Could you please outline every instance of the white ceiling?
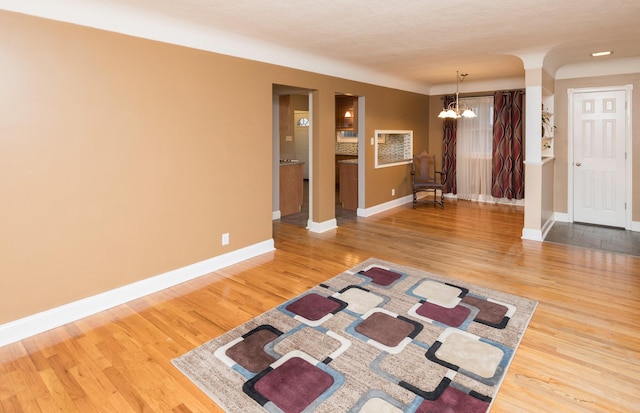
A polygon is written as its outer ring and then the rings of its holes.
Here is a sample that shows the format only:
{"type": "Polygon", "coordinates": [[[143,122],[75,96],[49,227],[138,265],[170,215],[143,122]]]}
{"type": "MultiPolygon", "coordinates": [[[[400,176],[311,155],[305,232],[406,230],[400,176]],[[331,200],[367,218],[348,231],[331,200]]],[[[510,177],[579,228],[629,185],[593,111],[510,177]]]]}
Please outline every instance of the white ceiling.
{"type": "Polygon", "coordinates": [[[23,0],[0,0],[1,8],[219,52],[380,84],[405,83],[407,89],[429,90],[435,86],[454,83],[456,70],[469,74],[467,82],[511,78],[524,79],[524,67],[543,67],[553,75],[562,66],[593,61],[590,52],[613,49],[613,55],[602,59],[640,58],[640,0],[513,0],[505,1],[453,0],[197,0],[31,0],[27,6],[23,0]],[[247,47],[253,41],[254,49],[247,47]]]}

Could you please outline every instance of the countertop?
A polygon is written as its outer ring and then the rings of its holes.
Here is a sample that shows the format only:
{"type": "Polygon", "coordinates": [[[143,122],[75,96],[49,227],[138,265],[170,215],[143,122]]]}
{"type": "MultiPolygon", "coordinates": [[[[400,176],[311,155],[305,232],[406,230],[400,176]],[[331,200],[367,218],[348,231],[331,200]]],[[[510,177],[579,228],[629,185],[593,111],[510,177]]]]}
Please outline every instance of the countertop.
{"type": "Polygon", "coordinates": [[[340,164],[356,164],[358,163],[358,159],[345,159],[347,160],[341,160],[337,162],[340,164]]]}

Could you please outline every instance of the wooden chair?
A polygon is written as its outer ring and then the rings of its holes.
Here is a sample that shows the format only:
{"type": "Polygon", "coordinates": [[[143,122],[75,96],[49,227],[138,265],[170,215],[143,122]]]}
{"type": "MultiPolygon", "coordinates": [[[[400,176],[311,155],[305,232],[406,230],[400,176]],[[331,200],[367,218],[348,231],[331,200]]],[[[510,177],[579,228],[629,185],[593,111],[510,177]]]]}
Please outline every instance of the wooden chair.
{"type": "MultiPolygon", "coordinates": [[[[435,155],[429,155],[426,151],[422,151],[419,155],[414,156],[411,174],[412,178],[413,192],[413,208],[415,209],[417,205],[417,192],[433,192],[433,203],[439,205],[444,209],[444,185],[446,176],[443,172],[435,170],[435,155]],[[438,190],[442,193],[438,202],[437,195],[438,190]]],[[[431,201],[425,201],[425,203],[431,203],[431,201]]]]}

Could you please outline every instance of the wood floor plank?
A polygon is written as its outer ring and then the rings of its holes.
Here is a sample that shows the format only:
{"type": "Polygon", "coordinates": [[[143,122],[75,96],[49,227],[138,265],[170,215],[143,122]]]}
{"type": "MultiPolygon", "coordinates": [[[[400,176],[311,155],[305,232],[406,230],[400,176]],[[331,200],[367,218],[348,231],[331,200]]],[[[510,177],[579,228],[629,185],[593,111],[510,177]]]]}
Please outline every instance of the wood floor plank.
{"type": "Polygon", "coordinates": [[[497,396],[491,412],[637,412],[640,395],[640,257],[521,239],[524,214],[520,207],[451,201],[444,208],[402,206],[367,218],[358,218],[323,234],[312,233],[303,228],[275,221],[273,231],[276,250],[205,276],[13,344],[0,348],[0,411],[18,412],[97,411],[140,412],[222,412],[213,401],[170,364],[170,360],[372,256],[540,301],[538,307],[497,396]]]}
{"type": "Polygon", "coordinates": [[[0,398],[0,412],[5,413],[20,413],[24,412],[21,405],[19,400],[18,400],[17,396],[13,395],[8,398],[0,398]]]}

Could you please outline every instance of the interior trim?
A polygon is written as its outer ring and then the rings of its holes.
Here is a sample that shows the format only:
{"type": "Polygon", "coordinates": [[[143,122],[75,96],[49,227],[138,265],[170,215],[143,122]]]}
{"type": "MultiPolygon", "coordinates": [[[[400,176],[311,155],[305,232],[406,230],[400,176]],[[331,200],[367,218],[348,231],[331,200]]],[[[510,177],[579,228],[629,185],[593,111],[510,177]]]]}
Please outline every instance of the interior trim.
{"type": "Polygon", "coordinates": [[[523,228],[522,235],[521,239],[527,240],[538,241],[542,242],[544,239],[542,230],[536,230],[528,228],[523,228]]]}
{"type": "Polygon", "coordinates": [[[337,228],[337,220],[334,218],[320,223],[309,220],[308,222],[307,229],[312,232],[317,233],[321,233],[337,228]]]}
{"type": "Polygon", "coordinates": [[[220,269],[271,251],[275,250],[273,238],[265,241],[202,261],[105,292],[73,302],[7,323],[0,325],[0,347],[100,312],[130,301],[196,278],[220,269]]]}
{"type": "MultiPolygon", "coordinates": [[[[379,204],[369,208],[357,208],[357,216],[362,217],[369,217],[374,215],[391,209],[397,207],[413,202],[413,195],[411,194],[380,204],[379,204]]],[[[420,198],[426,194],[421,194],[420,198]]]]}
{"type": "Polygon", "coordinates": [[[60,0],[53,2],[49,0],[0,0],[2,9],[34,16],[98,29],[161,42],[297,69],[325,75],[339,77],[422,94],[428,94],[428,87],[420,82],[410,81],[369,68],[287,47],[271,42],[238,34],[156,13],[150,13],[122,2],[115,6],[107,1],[97,2],[88,2],[80,0],[60,0]]]}

